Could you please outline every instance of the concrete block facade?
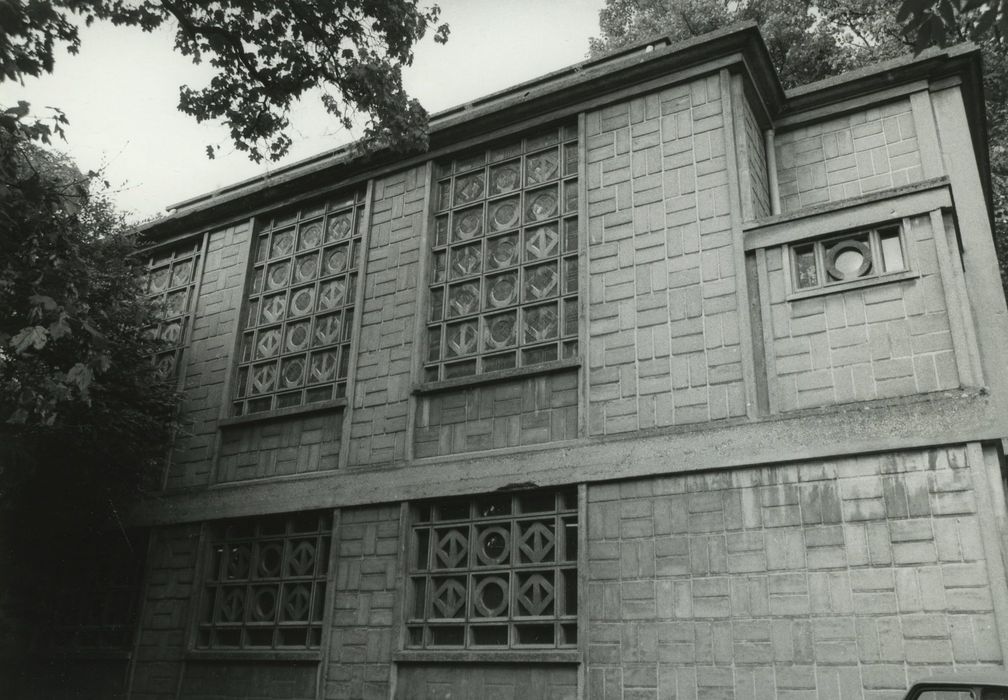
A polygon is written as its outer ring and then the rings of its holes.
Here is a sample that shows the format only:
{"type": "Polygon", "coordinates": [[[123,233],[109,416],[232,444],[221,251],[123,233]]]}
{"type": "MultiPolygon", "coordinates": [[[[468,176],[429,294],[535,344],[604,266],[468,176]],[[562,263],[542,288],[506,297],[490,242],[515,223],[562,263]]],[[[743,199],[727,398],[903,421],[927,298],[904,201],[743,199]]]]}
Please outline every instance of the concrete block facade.
{"type": "MultiPolygon", "coordinates": [[[[979,116],[974,108],[977,54],[961,49],[789,93],[780,90],[754,27],[742,27],[686,45],[631,50],[434,118],[430,153],[361,162],[335,156],[180,208],[146,232],[162,248],[189,234],[205,243],[197,300],[180,376],[189,428],[177,443],[162,491],[131,516],[150,531],[150,556],[125,693],[136,698],[270,697],[312,698],[898,698],[912,680],[939,670],[1004,666],[1008,644],[1008,591],[1002,545],[1008,530],[1001,466],[1008,429],[1008,384],[1000,371],[1008,329],[985,206],[979,116]],[[430,382],[423,371],[430,303],[435,226],[479,202],[519,201],[517,218],[448,229],[468,246],[488,245],[478,226],[515,225],[515,241],[552,203],[539,197],[552,182],[577,178],[577,203],[555,219],[577,225],[577,353],[547,362],[430,382]],[[365,191],[362,247],[344,398],[242,416],[231,415],[234,369],[256,218],[338,192],[365,191]],[[898,231],[902,268],[885,269],[877,236],[855,277],[834,276],[812,290],[795,287],[795,250],[828,242],[879,228],[898,231]],[[302,571],[297,529],[214,553],[206,533],[297,519],[298,514],[333,514],[327,569],[302,571]],[[480,169],[472,162],[547,126],[576,125],[576,150],[521,145],[480,169]],[[310,580],[316,638],[295,648],[267,635],[304,620],[294,590],[310,580]],[[260,642],[196,648],[196,628],[219,623],[260,642]],[[223,560],[247,586],[206,577],[223,560]],[[437,208],[438,197],[475,198],[437,208]],[[211,583],[222,598],[200,597],[211,583]],[[454,161],[452,181],[437,173],[454,161]]],[[[512,265],[528,276],[528,258],[512,265]]]]}
{"type": "Polygon", "coordinates": [[[413,454],[419,458],[513,447],[576,439],[578,435],[578,377],[576,371],[565,371],[522,380],[504,381],[496,384],[474,387],[460,391],[449,391],[422,397],[418,402],[413,454]]]}
{"type": "Polygon", "coordinates": [[[922,180],[924,176],[915,123],[909,99],[904,99],[843,117],[783,132],[775,137],[775,144],[782,211],[790,211],[820,203],[845,199],[922,180]]]}
{"type": "Polygon", "coordinates": [[[975,492],[986,485],[973,483],[965,449],[950,448],[688,476],[625,482],[588,488],[589,625],[588,663],[590,697],[732,697],[737,698],[894,697],[923,671],[1001,662],[1003,655],[998,638],[975,492]]]}
{"type": "Polygon", "coordinates": [[[681,425],[740,416],[746,414],[739,330],[737,288],[733,258],[725,135],[722,76],[714,75],[587,115],[588,241],[589,276],[588,305],[589,335],[588,359],[589,435],[608,435],[656,427],[681,425]]]}
{"type": "MultiPolygon", "coordinates": [[[[795,300],[788,288],[787,248],[770,248],[766,253],[769,282],[770,322],[774,340],[769,354],[776,366],[776,390],[782,411],[952,389],[960,386],[943,286],[931,218],[917,215],[907,221],[907,240],[917,276],[908,280],[795,300]]],[[[945,236],[944,223],[936,235],[945,236]]]]}

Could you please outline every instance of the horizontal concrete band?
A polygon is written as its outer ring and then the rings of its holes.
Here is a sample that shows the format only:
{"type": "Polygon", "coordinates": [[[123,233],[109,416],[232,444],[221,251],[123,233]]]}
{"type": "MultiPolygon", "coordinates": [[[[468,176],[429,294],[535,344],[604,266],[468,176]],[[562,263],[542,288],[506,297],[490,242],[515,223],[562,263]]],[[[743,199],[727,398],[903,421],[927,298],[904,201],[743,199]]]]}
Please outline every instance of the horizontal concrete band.
{"type": "Polygon", "coordinates": [[[939,209],[951,207],[952,200],[947,177],[940,177],[874,194],[823,205],[804,208],[795,212],[755,221],[745,226],[745,249],[749,251],[780,245],[813,237],[827,232],[831,233],[893,221],[939,209]]]}
{"type": "Polygon", "coordinates": [[[752,421],[740,420],[696,428],[573,441],[554,446],[421,460],[412,463],[324,472],[305,476],[223,485],[197,491],[180,492],[146,500],[133,511],[129,519],[136,525],[149,526],[320,508],[328,508],[485,492],[497,490],[610,480],[781,463],[894,450],[997,440],[1008,436],[1007,409],[984,391],[968,392],[963,390],[897,400],[871,402],[752,421]]]}

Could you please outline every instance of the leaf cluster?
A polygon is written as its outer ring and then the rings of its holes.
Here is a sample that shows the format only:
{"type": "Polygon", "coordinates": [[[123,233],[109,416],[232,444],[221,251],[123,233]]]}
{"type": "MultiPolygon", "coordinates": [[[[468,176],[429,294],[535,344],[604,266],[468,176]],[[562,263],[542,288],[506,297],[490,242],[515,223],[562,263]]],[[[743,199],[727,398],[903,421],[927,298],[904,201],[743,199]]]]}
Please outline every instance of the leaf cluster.
{"type": "Polygon", "coordinates": [[[23,120],[23,109],[14,109],[0,117],[0,265],[0,427],[0,515],[15,512],[30,519],[36,514],[80,525],[83,519],[103,520],[133,496],[166,455],[175,429],[174,414],[178,396],[173,382],[159,378],[151,360],[159,345],[143,333],[156,319],[157,311],[144,298],[139,281],[141,267],[134,238],[127,234],[121,215],[102,194],[93,192],[95,175],[81,173],[67,157],[39,145],[39,135],[51,132],[48,124],[23,120]]]}
{"type": "MultiPolygon", "coordinates": [[[[289,114],[294,103],[312,89],[321,88],[323,105],[337,124],[349,130],[357,117],[364,116],[364,134],[359,148],[389,147],[399,150],[425,148],[427,141],[427,112],[405,92],[401,70],[412,63],[413,48],[433,26],[435,42],[446,42],[449,26],[439,23],[439,6],[419,7],[417,0],[221,0],[211,3],[188,0],[47,0],[22,3],[0,3],[0,80],[16,80],[53,71],[55,47],[62,45],[75,54],[80,46],[79,24],[105,21],[150,32],[165,26],[174,30],[176,50],[196,63],[207,63],[215,74],[205,87],[179,87],[179,110],[200,120],[219,119],[228,125],[234,146],[255,161],[283,158],[291,146],[289,114]]],[[[207,146],[210,158],[220,147],[207,146]]]]}

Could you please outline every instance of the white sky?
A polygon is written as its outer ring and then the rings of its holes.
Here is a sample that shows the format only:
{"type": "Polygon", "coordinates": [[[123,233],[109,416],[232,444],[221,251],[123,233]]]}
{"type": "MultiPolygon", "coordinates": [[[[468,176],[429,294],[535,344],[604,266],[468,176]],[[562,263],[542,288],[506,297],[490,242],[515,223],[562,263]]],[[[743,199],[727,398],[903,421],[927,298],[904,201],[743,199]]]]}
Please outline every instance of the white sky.
{"type": "MultiPolygon", "coordinates": [[[[137,29],[98,24],[81,30],[81,51],[76,57],[58,49],[53,75],[26,80],[24,87],[4,82],[0,104],[10,105],[21,99],[28,100],[38,115],[46,104],[63,108],[70,121],[66,143],[56,145],[70,154],[82,169],[101,169],[112,187],[117,204],[138,218],[148,218],[174,203],[329,149],[351,140],[351,136],[330,121],[315,96],[308,97],[294,108],[291,120],[294,143],[287,158],[277,163],[255,165],[232,147],[226,127],[214,122],[196,123],[195,119],[177,111],[178,85],[204,86],[211,69],[193,65],[187,58],[175,53],[171,31],[146,34],[137,29]],[[222,146],[215,160],[208,160],[204,151],[208,143],[222,146]]],[[[432,113],[585,59],[589,37],[598,34],[598,12],[605,0],[440,0],[443,21],[452,25],[448,45],[434,44],[431,31],[416,49],[413,66],[405,73],[406,90],[432,113]]]]}

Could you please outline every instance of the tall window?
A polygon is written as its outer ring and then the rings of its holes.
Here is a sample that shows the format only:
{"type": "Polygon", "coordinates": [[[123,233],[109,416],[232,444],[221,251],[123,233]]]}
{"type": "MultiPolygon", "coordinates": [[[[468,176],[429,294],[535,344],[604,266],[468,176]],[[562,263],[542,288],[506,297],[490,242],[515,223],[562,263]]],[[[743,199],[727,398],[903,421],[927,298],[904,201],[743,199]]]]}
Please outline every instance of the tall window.
{"type": "Polygon", "coordinates": [[[576,490],[489,495],[477,498],[424,503],[414,506],[410,557],[407,611],[408,646],[412,648],[517,648],[532,647],[569,648],[577,645],[577,571],[578,531],[576,490]]]}
{"type": "Polygon", "coordinates": [[[302,650],[319,648],[321,643],[331,526],[329,513],[310,513],[231,522],[213,533],[202,594],[195,647],[205,649],[273,649],[302,650]]]}
{"type": "Polygon", "coordinates": [[[234,406],[236,415],[315,403],[344,396],[348,368],[355,293],[363,230],[364,190],[360,190],[322,203],[266,217],[257,222],[253,269],[244,324],[234,406]]]}
{"type": "Polygon", "coordinates": [[[185,336],[193,306],[199,257],[202,240],[198,238],[193,242],[166,252],[160,252],[148,258],[145,286],[148,297],[159,307],[161,322],[147,331],[150,336],[162,340],[165,346],[154,358],[159,374],[166,378],[175,372],[182,350],[187,340],[185,336]]]}
{"type": "Polygon", "coordinates": [[[439,164],[436,188],[430,300],[425,376],[430,381],[531,365],[577,355],[578,323],[578,182],[578,147],[576,126],[563,126],[505,145],[476,152],[439,164]]]}

